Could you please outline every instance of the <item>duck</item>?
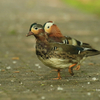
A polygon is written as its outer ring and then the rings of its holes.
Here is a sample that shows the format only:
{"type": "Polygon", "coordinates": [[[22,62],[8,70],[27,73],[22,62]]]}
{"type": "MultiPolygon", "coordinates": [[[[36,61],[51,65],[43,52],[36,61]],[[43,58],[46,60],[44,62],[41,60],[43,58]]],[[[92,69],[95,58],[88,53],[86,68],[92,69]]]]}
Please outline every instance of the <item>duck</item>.
{"type": "MultiPolygon", "coordinates": [[[[90,44],[86,43],[83,43],[83,42],[73,38],[69,36],[63,36],[63,35],[57,25],[53,23],[55,22],[52,21],[49,21],[45,22],[43,26],[46,34],[48,35],[48,41],[51,42],[59,42],[64,44],[78,46],[88,48],[93,48],[90,44]]],[[[75,69],[75,70],[79,70],[80,69],[80,65],[78,65],[75,69]]],[[[73,67],[76,65],[71,66],[73,67]]]]}
{"type": "Polygon", "coordinates": [[[46,34],[44,29],[42,25],[40,24],[34,23],[30,26],[29,31],[26,36],[28,37],[29,36],[33,35],[36,39],[36,54],[39,60],[45,65],[49,67],[57,70],[58,76],[58,77],[54,79],[61,79],[61,77],[60,73],[61,69],[69,68],[68,69],[69,73],[72,75],[74,75],[73,70],[72,71],[73,67],[71,66],[77,65],[81,65],[79,64],[83,61],[82,60],[89,56],[92,56],[100,54],[100,51],[96,50],[97,49],[87,48],[81,47],[76,45],[76,46],[68,44],[67,45],[63,43],[57,42],[49,42],[48,39],[48,35],[46,34]]]}

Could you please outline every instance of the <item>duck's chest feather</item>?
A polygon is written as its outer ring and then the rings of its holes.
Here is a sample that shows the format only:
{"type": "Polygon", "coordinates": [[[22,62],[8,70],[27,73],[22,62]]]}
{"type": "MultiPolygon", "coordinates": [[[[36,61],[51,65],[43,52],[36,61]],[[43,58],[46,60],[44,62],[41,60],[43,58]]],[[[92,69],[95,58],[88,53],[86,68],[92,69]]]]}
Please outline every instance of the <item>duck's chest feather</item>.
{"type": "Polygon", "coordinates": [[[50,67],[53,68],[60,69],[68,67],[72,64],[76,63],[82,58],[77,56],[78,55],[72,54],[72,55],[66,52],[62,52],[61,48],[58,48],[52,45],[45,44],[45,43],[40,42],[36,44],[36,53],[38,57],[45,65],[50,67]]]}
{"type": "Polygon", "coordinates": [[[48,45],[43,42],[37,42],[36,45],[36,54],[38,57],[42,57],[44,59],[48,59],[47,55],[49,54],[50,49],[48,45]]]}

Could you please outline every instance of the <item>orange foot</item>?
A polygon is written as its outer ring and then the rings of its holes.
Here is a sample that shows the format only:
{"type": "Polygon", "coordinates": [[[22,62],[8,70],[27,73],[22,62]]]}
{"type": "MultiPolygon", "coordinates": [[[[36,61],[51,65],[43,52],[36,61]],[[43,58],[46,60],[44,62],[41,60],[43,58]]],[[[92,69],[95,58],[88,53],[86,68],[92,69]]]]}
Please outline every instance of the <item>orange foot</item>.
{"type": "Polygon", "coordinates": [[[73,67],[77,64],[73,64],[71,65],[70,65],[68,70],[69,72],[72,76],[74,75],[73,71],[73,67]]]}
{"type": "Polygon", "coordinates": [[[80,69],[80,65],[79,65],[73,70],[79,70],[80,69]]]}
{"type": "Polygon", "coordinates": [[[56,80],[61,79],[60,73],[60,69],[57,70],[58,74],[58,78],[53,78],[53,80],[56,80]]]}

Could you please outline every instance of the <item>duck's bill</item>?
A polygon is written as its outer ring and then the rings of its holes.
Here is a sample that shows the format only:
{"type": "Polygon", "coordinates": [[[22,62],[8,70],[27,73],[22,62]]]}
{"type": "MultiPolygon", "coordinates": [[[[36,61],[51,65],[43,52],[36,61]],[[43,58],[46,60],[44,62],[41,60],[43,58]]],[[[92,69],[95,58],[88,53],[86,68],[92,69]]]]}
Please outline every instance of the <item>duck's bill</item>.
{"type": "Polygon", "coordinates": [[[31,36],[29,35],[33,35],[33,34],[30,30],[29,33],[26,34],[26,37],[31,36]]]}

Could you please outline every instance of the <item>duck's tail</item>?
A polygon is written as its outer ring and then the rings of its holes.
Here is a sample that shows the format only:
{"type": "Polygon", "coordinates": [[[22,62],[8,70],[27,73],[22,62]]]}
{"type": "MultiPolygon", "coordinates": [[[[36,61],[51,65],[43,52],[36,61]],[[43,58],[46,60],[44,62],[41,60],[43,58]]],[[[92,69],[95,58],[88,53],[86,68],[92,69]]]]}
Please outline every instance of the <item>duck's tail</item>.
{"type": "Polygon", "coordinates": [[[99,55],[100,53],[100,51],[96,50],[97,49],[88,48],[84,48],[85,53],[86,51],[86,56],[90,56],[99,55]]]}

